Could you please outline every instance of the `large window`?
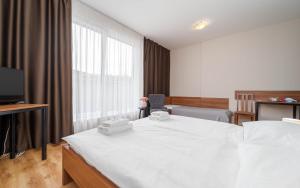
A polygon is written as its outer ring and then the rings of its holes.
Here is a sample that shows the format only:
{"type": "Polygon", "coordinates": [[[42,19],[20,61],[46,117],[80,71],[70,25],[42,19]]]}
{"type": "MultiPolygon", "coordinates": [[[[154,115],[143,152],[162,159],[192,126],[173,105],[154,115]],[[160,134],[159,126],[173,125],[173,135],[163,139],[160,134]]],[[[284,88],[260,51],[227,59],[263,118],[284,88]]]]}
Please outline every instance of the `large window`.
{"type": "Polygon", "coordinates": [[[133,50],[132,46],[112,38],[107,38],[107,51],[108,65],[107,65],[105,73],[108,75],[115,76],[121,76],[132,77],[132,71],[133,67],[132,60],[133,62],[132,56],[133,50]]]}
{"type": "Polygon", "coordinates": [[[134,44],[130,44],[107,35],[107,33],[103,33],[99,30],[90,28],[86,26],[77,23],[73,23],[72,30],[73,28],[73,104],[74,130],[77,132],[97,126],[102,121],[106,119],[121,117],[126,117],[132,119],[136,117],[139,98],[141,95],[141,81],[140,72],[143,61],[134,58],[135,50],[134,44]]]}
{"type": "Polygon", "coordinates": [[[74,70],[91,74],[100,74],[101,72],[101,56],[102,52],[101,43],[102,42],[101,33],[98,32],[89,28],[74,23],[72,24],[73,44],[73,70],[74,70]]]}

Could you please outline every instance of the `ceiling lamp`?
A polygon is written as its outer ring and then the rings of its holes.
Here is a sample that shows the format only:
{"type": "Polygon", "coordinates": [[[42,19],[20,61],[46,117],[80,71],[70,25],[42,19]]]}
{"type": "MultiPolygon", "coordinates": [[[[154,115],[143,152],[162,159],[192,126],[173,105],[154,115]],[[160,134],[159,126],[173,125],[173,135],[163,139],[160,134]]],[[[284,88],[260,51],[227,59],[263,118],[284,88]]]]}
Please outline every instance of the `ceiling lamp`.
{"type": "Polygon", "coordinates": [[[210,21],[206,19],[202,19],[204,20],[197,21],[197,22],[193,24],[193,30],[201,30],[208,26],[210,23],[210,21]]]}

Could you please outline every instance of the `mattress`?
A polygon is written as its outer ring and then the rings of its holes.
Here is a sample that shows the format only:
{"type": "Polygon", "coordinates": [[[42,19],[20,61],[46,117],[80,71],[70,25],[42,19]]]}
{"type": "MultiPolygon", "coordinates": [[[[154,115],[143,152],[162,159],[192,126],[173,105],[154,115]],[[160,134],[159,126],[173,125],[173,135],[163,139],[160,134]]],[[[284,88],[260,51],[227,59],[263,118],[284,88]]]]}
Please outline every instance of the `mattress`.
{"type": "Polygon", "coordinates": [[[231,122],[231,120],[232,112],[228,110],[224,109],[218,109],[206,108],[194,107],[186,106],[176,105],[172,107],[172,114],[177,115],[191,117],[205,119],[209,120],[213,120],[223,122],[231,122]]]}
{"type": "Polygon", "coordinates": [[[243,128],[226,123],[181,116],[171,115],[171,119],[166,121],[153,121],[148,118],[141,119],[133,122],[133,129],[123,133],[111,136],[106,136],[99,133],[94,129],[73,135],[64,138],[76,152],[84,158],[88,164],[94,167],[120,187],[129,188],[183,188],[195,187],[216,188],[230,188],[235,187],[236,179],[239,168],[238,149],[238,145],[243,141],[243,128]]]}

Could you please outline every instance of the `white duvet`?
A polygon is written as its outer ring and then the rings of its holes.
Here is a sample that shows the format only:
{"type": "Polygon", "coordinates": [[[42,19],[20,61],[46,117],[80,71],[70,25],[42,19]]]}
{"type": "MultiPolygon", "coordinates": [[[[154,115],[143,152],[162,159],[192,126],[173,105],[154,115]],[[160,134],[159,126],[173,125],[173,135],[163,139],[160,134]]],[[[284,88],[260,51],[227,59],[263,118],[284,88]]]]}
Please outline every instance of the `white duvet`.
{"type": "Polygon", "coordinates": [[[259,121],[255,122],[250,122],[244,123],[244,143],[239,145],[239,154],[240,168],[237,179],[237,188],[300,188],[300,126],[296,124],[278,121],[259,121]]]}
{"type": "Polygon", "coordinates": [[[244,128],[230,124],[212,121],[172,115],[169,121],[152,121],[146,118],[134,122],[133,130],[112,136],[104,136],[95,129],[64,138],[77,153],[81,155],[89,164],[93,166],[119,186],[126,188],[249,188],[300,188],[300,125],[277,121],[262,121],[245,123],[244,128]]]}
{"type": "Polygon", "coordinates": [[[171,119],[167,121],[152,121],[147,118],[139,120],[134,122],[133,130],[112,136],[105,136],[98,133],[96,129],[84,132],[64,138],[78,154],[80,154],[86,161],[119,186],[126,188],[190,188],[232,188],[236,187],[236,180],[239,170],[239,154],[238,145],[243,141],[243,131],[241,127],[225,123],[179,116],[171,116],[171,119]]]}

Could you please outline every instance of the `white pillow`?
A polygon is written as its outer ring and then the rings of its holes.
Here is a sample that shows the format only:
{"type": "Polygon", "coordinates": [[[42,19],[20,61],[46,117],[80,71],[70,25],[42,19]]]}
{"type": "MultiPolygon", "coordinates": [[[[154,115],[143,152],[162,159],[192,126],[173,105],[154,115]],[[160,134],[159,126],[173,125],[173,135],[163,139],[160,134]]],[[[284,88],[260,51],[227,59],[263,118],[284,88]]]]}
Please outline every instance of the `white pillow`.
{"type": "Polygon", "coordinates": [[[244,129],[244,142],[247,143],[253,143],[271,145],[283,145],[287,146],[300,147],[300,126],[296,124],[280,121],[256,121],[252,122],[247,122],[243,123],[244,129]]]}
{"type": "Polygon", "coordinates": [[[300,150],[295,148],[262,145],[250,144],[241,144],[239,148],[240,162],[240,169],[237,178],[237,188],[300,188],[300,150]]]}
{"type": "Polygon", "coordinates": [[[298,119],[286,118],[282,118],[282,121],[296,124],[300,125],[300,120],[298,119]]]}

